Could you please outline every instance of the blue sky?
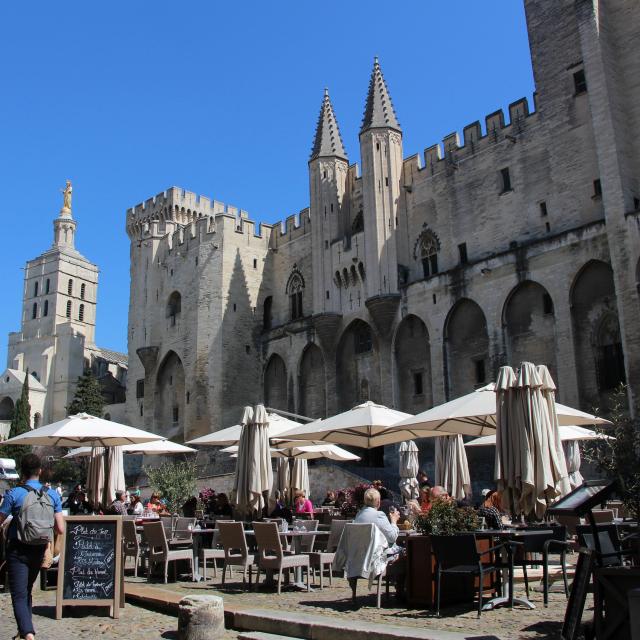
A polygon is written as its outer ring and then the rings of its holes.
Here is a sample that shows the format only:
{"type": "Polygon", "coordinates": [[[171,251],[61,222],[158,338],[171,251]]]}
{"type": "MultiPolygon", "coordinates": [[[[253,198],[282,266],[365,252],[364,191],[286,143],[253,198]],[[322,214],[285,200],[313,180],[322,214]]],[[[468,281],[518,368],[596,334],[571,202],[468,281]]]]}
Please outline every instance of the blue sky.
{"type": "Polygon", "coordinates": [[[78,223],[76,247],[100,267],[97,331],[98,345],[125,351],[129,285],[129,243],[124,229],[125,209],[174,185],[244,208],[258,221],[274,222],[308,205],[307,163],[324,87],[328,85],[350,162],[359,161],[358,135],[373,58],[378,55],[403,130],[405,157],[421,151],[447,135],[523,96],[531,98],[533,84],[523,7],[521,0],[426,0],[392,3],[376,0],[341,2],[333,0],[226,3],[149,1],[1,3],[0,19],[5,27],[0,45],[3,90],[0,105],[0,179],[6,232],[1,256],[4,308],[0,318],[0,364],[6,361],[7,334],[20,328],[23,264],[50,247],[53,221],[61,205],[59,190],[67,177],[74,183],[74,215],[78,223]]]}

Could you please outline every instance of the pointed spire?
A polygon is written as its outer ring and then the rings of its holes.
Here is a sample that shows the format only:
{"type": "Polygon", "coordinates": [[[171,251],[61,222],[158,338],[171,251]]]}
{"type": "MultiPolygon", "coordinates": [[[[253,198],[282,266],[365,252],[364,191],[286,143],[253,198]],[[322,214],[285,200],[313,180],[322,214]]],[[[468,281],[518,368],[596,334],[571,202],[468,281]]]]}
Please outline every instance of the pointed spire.
{"type": "Polygon", "coordinates": [[[373,71],[371,75],[363,120],[360,133],[372,128],[391,128],[401,132],[401,128],[396,116],[395,111],[378,60],[377,55],[374,59],[373,71]]]}
{"type": "Polygon", "coordinates": [[[320,157],[338,157],[347,160],[347,155],[343,145],[338,125],[330,99],[328,89],[325,89],[317,126],[310,161],[320,157]]]}

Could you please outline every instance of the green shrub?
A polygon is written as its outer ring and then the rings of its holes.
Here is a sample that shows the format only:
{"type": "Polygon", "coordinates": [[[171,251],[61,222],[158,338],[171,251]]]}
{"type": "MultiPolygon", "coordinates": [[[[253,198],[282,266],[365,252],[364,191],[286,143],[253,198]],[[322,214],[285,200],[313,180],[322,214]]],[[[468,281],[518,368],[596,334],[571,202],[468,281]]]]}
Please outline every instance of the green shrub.
{"type": "Polygon", "coordinates": [[[478,529],[480,521],[475,511],[469,507],[458,507],[454,501],[447,499],[435,499],[429,511],[425,514],[418,515],[415,519],[414,525],[417,530],[424,535],[454,535],[458,533],[472,531],[478,529]]]}
{"type": "Polygon", "coordinates": [[[178,513],[185,502],[194,495],[196,490],[197,468],[195,462],[182,462],[178,463],[166,463],[156,467],[144,467],[149,480],[151,488],[162,497],[171,513],[178,513]]]}

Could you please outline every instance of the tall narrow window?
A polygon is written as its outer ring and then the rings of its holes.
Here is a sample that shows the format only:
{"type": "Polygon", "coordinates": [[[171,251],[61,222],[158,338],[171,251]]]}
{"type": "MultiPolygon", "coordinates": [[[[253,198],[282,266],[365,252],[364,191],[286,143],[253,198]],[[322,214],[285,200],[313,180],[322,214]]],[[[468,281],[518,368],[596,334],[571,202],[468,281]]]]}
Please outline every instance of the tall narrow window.
{"type": "Polygon", "coordinates": [[[438,273],[438,250],[439,248],[437,239],[433,233],[429,232],[426,232],[422,234],[420,241],[420,254],[422,265],[424,278],[428,278],[438,273]]]}
{"type": "Polygon", "coordinates": [[[593,186],[594,190],[593,194],[593,198],[598,198],[602,196],[602,188],[600,179],[597,179],[593,181],[593,186]]]}
{"type": "Polygon", "coordinates": [[[475,361],[475,370],[476,384],[483,384],[486,380],[486,376],[485,363],[484,359],[479,359],[475,361]]]}
{"type": "Polygon", "coordinates": [[[46,279],[45,288],[45,292],[47,295],[50,291],[50,279],[46,279]]]}
{"type": "Polygon", "coordinates": [[[49,303],[48,300],[46,300],[44,301],[43,312],[43,317],[49,316],[48,315],[48,307],[49,303]]]}
{"type": "Polygon", "coordinates": [[[300,272],[296,270],[290,277],[287,286],[287,293],[289,297],[290,307],[290,319],[293,321],[303,317],[303,301],[304,281],[300,272]]]}
{"type": "Polygon", "coordinates": [[[73,295],[73,281],[74,280],[70,279],[68,281],[68,286],[67,291],[68,289],[68,295],[73,295]]]}
{"type": "Polygon", "coordinates": [[[502,193],[504,193],[512,190],[510,174],[509,168],[507,167],[500,170],[501,177],[502,183],[502,193]]]}
{"type": "Polygon", "coordinates": [[[270,330],[272,327],[272,305],[273,301],[272,296],[267,296],[264,301],[263,308],[263,330],[266,331],[270,330]]]}
{"type": "Polygon", "coordinates": [[[549,214],[548,213],[546,202],[543,201],[539,203],[541,217],[545,217],[549,214]]]}
{"type": "Polygon", "coordinates": [[[72,304],[73,303],[69,300],[66,305],[66,316],[67,318],[71,318],[72,304]]]}
{"type": "Polygon", "coordinates": [[[34,284],[34,294],[33,292],[34,297],[37,296],[38,296],[39,290],[39,283],[37,280],[34,284]]]}
{"type": "Polygon", "coordinates": [[[173,422],[176,423],[179,421],[179,408],[178,406],[174,406],[172,410],[172,414],[173,422]]]}
{"type": "Polygon", "coordinates": [[[78,320],[81,322],[85,321],[84,320],[84,304],[80,304],[78,314],[78,320]]]}
{"type": "Polygon", "coordinates": [[[176,320],[181,312],[181,294],[175,290],[169,297],[167,305],[166,314],[169,319],[171,326],[175,326],[176,320]]]}
{"type": "Polygon", "coordinates": [[[85,299],[86,285],[87,284],[83,283],[81,284],[80,293],[80,298],[84,300],[85,299]]]}
{"type": "Polygon", "coordinates": [[[574,92],[576,96],[587,91],[587,87],[586,78],[584,70],[579,70],[573,74],[574,86],[574,92]]]}
{"type": "Polygon", "coordinates": [[[359,322],[354,331],[354,350],[356,354],[368,353],[368,352],[372,351],[373,345],[373,338],[370,326],[363,322],[359,322]]]}
{"type": "Polygon", "coordinates": [[[36,319],[37,317],[37,313],[38,307],[37,303],[33,303],[32,308],[32,319],[36,319]]]}
{"type": "Polygon", "coordinates": [[[547,293],[543,293],[543,313],[546,315],[553,315],[554,311],[552,297],[547,293]]]}
{"type": "Polygon", "coordinates": [[[413,374],[414,386],[414,395],[423,395],[423,372],[416,372],[413,374]]]}
{"type": "Polygon", "coordinates": [[[466,243],[461,243],[459,246],[458,244],[460,263],[464,265],[468,263],[467,248],[467,247],[466,243]]]}

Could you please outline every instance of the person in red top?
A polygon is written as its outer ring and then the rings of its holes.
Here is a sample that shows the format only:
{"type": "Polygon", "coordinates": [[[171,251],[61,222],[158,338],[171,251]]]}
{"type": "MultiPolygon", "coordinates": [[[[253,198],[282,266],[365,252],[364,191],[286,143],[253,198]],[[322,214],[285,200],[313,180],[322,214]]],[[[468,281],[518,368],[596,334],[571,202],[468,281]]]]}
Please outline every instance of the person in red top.
{"type": "Polygon", "coordinates": [[[295,494],[294,507],[295,505],[295,513],[308,513],[313,514],[313,505],[311,501],[305,497],[304,491],[297,491],[295,494]]]}

